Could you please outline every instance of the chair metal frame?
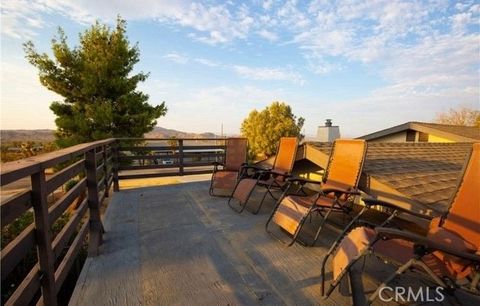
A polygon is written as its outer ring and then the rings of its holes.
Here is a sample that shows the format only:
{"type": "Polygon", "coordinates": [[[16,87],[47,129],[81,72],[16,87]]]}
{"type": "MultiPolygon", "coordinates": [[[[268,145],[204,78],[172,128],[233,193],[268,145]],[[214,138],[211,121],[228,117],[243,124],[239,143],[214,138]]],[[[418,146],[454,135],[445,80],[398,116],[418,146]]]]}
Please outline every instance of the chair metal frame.
{"type": "Polygon", "coordinates": [[[281,142],[283,138],[294,138],[292,137],[282,137],[279,142],[277,154],[276,154],[272,168],[264,168],[257,165],[246,165],[242,167],[241,173],[233,191],[228,200],[228,204],[231,209],[238,213],[242,213],[245,209],[253,192],[257,185],[266,188],[261,200],[256,208],[251,213],[255,215],[259,213],[266,197],[269,194],[273,199],[278,200],[272,192],[272,189],[278,189],[282,191],[286,190],[287,183],[282,185],[277,181],[277,177],[281,177],[285,180],[289,178],[294,165],[299,143],[298,137],[291,162],[289,166],[289,172],[282,173],[275,170],[278,158],[280,152],[281,142]],[[232,203],[233,195],[241,181],[243,178],[256,179],[255,187],[250,190],[244,204],[240,203],[240,209],[235,208],[232,203]],[[268,184],[264,184],[265,177],[271,178],[271,182],[268,184]],[[249,173],[250,169],[254,173],[249,173]]]}
{"type": "Polygon", "coordinates": [[[366,142],[365,143],[362,160],[355,181],[355,185],[349,190],[339,188],[331,187],[320,189],[317,194],[313,199],[312,204],[309,208],[308,212],[302,218],[295,232],[290,239],[290,241],[286,241],[277,236],[268,228],[283,199],[287,196],[291,195],[300,196],[299,191],[303,191],[305,196],[304,187],[307,183],[312,184],[321,185],[328,181],[328,174],[331,170],[331,166],[335,151],[335,142],[332,148],[328,163],[322,181],[318,181],[301,178],[288,178],[289,184],[283,194],[278,200],[265,226],[266,232],[282,243],[288,246],[293,245],[298,238],[305,222],[307,218],[311,217],[314,212],[321,216],[322,220],[311,243],[308,243],[298,240],[298,242],[305,246],[314,246],[318,239],[323,228],[332,212],[340,212],[347,216],[352,220],[345,226],[341,234],[344,235],[359,219],[365,211],[363,208],[357,215],[352,217],[350,214],[353,210],[353,205],[355,197],[361,193],[357,188],[361,175],[365,159],[368,146],[366,142]],[[333,199],[331,207],[319,206],[315,203],[322,197],[327,197],[333,193],[333,199]],[[287,193],[293,183],[300,184],[296,193],[287,193]]]}

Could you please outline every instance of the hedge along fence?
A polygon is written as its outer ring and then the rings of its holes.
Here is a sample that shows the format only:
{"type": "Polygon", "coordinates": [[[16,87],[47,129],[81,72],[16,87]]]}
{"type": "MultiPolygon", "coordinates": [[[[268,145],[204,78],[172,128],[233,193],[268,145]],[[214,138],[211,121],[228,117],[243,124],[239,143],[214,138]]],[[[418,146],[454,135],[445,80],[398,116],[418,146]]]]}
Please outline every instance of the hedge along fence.
{"type": "Polygon", "coordinates": [[[100,216],[100,205],[108,195],[110,187],[114,183],[114,189],[118,190],[118,179],[116,163],[116,139],[108,139],[89,143],[82,144],[36,157],[3,164],[0,173],[0,187],[29,177],[31,181],[31,188],[1,200],[1,224],[2,230],[33,209],[34,221],[23,229],[13,240],[2,246],[1,257],[1,276],[2,282],[14,273],[17,266],[34,250],[38,260],[18,285],[5,303],[6,305],[31,304],[37,299],[39,304],[56,305],[59,291],[88,235],[88,256],[96,256],[102,240],[103,228],[100,216]],[[84,198],[54,238],[52,234],[52,228],[56,222],[75,201],[84,198]],[[71,180],[79,177],[78,182],[59,199],[49,206],[48,195],[71,180]],[[45,169],[66,164],[68,165],[46,180],[45,169]],[[88,222],[80,222],[88,217],[88,222]]]}

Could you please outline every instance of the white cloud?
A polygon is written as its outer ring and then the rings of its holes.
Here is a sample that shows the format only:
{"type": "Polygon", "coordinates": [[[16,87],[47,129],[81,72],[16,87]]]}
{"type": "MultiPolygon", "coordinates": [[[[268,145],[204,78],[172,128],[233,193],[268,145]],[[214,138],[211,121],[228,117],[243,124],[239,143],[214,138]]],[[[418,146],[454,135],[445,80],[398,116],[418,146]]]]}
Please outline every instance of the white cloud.
{"type": "Polygon", "coordinates": [[[34,35],[35,31],[27,26],[28,22],[34,27],[42,26],[41,20],[34,19],[43,13],[57,13],[81,23],[92,23],[96,18],[108,22],[113,22],[119,14],[128,20],[154,19],[164,23],[174,23],[194,30],[193,36],[200,41],[211,44],[226,43],[236,39],[245,39],[255,21],[250,15],[248,7],[244,6],[231,11],[223,4],[214,5],[204,4],[200,2],[178,1],[165,1],[148,0],[140,2],[134,1],[104,1],[82,0],[75,1],[59,0],[39,0],[35,1],[15,0],[4,0],[2,4],[2,33],[18,38],[25,38],[34,35]]]}
{"type": "MultiPolygon", "coordinates": [[[[22,39],[34,37],[39,28],[47,26],[51,14],[59,14],[84,24],[98,18],[105,21],[113,21],[118,13],[128,20],[154,20],[163,24],[185,27],[192,39],[212,45],[240,43],[255,43],[259,37],[277,44],[280,48],[286,46],[301,50],[297,55],[304,58],[304,67],[287,68],[269,67],[250,67],[240,63],[228,65],[192,54],[188,56],[174,52],[167,54],[164,58],[181,64],[194,63],[230,70],[243,77],[255,80],[289,81],[302,85],[305,81],[302,74],[305,68],[317,74],[325,75],[340,69],[348,70],[351,64],[360,64],[388,85],[353,101],[352,108],[363,108],[379,115],[377,120],[385,120],[380,114],[394,109],[399,118],[427,118],[427,112],[433,112],[449,104],[452,108],[456,103],[478,104],[478,69],[480,10],[480,4],[470,1],[463,3],[436,0],[414,1],[385,0],[365,1],[340,0],[336,1],[316,0],[309,2],[290,0],[282,1],[254,1],[247,5],[238,3],[153,0],[138,1],[48,0],[27,1],[23,0],[3,0],[2,5],[2,34],[22,39]]],[[[218,87],[209,91],[228,98],[228,87],[218,87]]],[[[235,93],[245,88],[235,88],[235,93]]]]}
{"type": "Polygon", "coordinates": [[[218,62],[203,58],[195,58],[194,61],[203,65],[209,66],[212,67],[217,67],[221,65],[219,62],[218,64],[218,62]]]}
{"type": "Polygon", "coordinates": [[[243,77],[255,80],[266,80],[287,81],[291,81],[302,86],[305,82],[301,74],[297,72],[290,69],[273,68],[251,67],[244,66],[240,65],[236,65],[232,67],[236,73],[243,77]]]}
{"type": "Polygon", "coordinates": [[[189,59],[185,56],[177,53],[169,53],[165,55],[162,57],[168,60],[172,61],[179,64],[185,64],[187,63],[189,59]]]}
{"type": "Polygon", "coordinates": [[[268,11],[269,10],[272,8],[274,1],[272,0],[265,0],[262,5],[263,9],[268,11]]]}
{"type": "Polygon", "coordinates": [[[258,30],[258,35],[266,39],[271,42],[274,42],[278,40],[279,39],[278,35],[274,32],[266,30],[267,29],[263,29],[259,31],[258,30]]]}

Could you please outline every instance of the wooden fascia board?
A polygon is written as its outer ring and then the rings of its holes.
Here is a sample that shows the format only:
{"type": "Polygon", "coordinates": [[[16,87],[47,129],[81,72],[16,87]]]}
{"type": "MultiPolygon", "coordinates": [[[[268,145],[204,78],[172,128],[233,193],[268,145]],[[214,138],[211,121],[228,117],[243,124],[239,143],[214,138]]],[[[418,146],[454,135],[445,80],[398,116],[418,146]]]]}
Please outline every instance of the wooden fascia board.
{"type": "Polygon", "coordinates": [[[410,129],[429,134],[433,134],[433,135],[449,139],[453,141],[462,142],[468,142],[477,141],[474,139],[470,138],[459,135],[458,134],[454,134],[430,127],[425,126],[421,124],[413,123],[412,122],[410,129]]]}
{"type": "Polygon", "coordinates": [[[304,150],[305,148],[305,158],[324,169],[326,168],[328,163],[329,157],[329,155],[324,153],[318,149],[311,145],[307,144],[306,144],[304,150]]]}
{"type": "Polygon", "coordinates": [[[356,138],[358,139],[371,140],[386,136],[404,131],[408,130],[411,126],[410,122],[399,125],[369,134],[356,138]]]}

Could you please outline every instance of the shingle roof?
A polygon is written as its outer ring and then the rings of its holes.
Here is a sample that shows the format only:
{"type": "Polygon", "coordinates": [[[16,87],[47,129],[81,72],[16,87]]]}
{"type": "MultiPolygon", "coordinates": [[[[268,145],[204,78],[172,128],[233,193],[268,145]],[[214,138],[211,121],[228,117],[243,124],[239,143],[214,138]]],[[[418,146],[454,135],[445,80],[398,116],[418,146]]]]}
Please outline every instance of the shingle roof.
{"type": "MultiPolygon", "coordinates": [[[[472,146],[472,143],[369,143],[366,159],[363,170],[364,182],[374,179],[394,189],[404,196],[436,212],[441,213],[448,210],[449,200],[456,188],[457,182],[461,174],[463,166],[472,146]]],[[[307,143],[326,155],[330,155],[331,144],[327,143],[307,143]]]]}
{"type": "Polygon", "coordinates": [[[408,130],[413,130],[447,138],[453,141],[466,142],[475,142],[480,140],[480,128],[476,127],[440,124],[420,122],[409,122],[389,128],[366,135],[359,137],[359,139],[371,140],[392,134],[408,130]]]}

